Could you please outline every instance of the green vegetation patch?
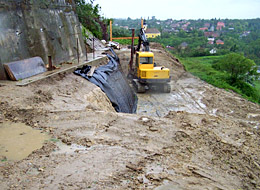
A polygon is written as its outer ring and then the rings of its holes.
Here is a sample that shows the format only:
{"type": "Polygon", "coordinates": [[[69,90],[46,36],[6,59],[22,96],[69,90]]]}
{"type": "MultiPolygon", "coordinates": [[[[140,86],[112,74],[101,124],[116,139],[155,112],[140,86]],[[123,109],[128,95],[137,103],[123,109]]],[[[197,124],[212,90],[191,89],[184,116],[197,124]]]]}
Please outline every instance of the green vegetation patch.
{"type": "Polygon", "coordinates": [[[255,89],[257,90],[258,94],[260,94],[260,80],[258,80],[254,82],[255,89]]]}
{"type": "MultiPolygon", "coordinates": [[[[131,45],[132,41],[131,43],[131,39],[114,39],[113,41],[117,42],[123,45],[131,45]]],[[[134,45],[137,45],[138,43],[138,39],[135,39],[134,41],[134,45]]]]}
{"type": "Polygon", "coordinates": [[[255,80],[254,85],[254,86],[247,83],[243,81],[239,80],[234,83],[230,83],[230,74],[214,68],[213,65],[216,64],[222,60],[225,59],[225,56],[205,56],[203,57],[194,57],[180,58],[181,61],[184,65],[187,71],[191,72],[194,75],[207,82],[208,83],[213,85],[219,88],[222,88],[227,90],[231,90],[239,94],[240,94],[247,99],[253,102],[257,102],[260,103],[260,82],[255,80]]]}
{"type": "Polygon", "coordinates": [[[59,142],[59,140],[55,138],[51,138],[50,141],[53,142],[59,142]]]}

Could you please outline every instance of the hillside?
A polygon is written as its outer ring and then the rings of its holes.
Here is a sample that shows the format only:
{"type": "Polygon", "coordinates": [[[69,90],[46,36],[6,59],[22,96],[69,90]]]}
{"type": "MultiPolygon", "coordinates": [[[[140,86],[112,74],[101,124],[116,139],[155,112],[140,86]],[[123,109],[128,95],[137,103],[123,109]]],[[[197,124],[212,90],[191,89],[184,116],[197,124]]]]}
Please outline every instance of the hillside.
{"type": "MultiPolygon", "coordinates": [[[[260,182],[259,131],[260,109],[259,105],[246,101],[236,94],[212,86],[187,73],[181,64],[158,44],[153,44],[152,49],[158,62],[170,68],[172,79],[171,83],[172,89],[170,94],[155,93],[139,94],[139,100],[137,114],[130,114],[116,113],[106,96],[100,89],[84,79],[71,73],[61,74],[24,87],[19,87],[12,85],[1,85],[0,123],[13,122],[26,124],[47,134],[52,137],[44,143],[43,147],[33,152],[27,157],[19,161],[5,160],[0,163],[1,189],[115,189],[243,189],[257,189],[260,182]]],[[[127,67],[130,52],[127,48],[117,51],[124,71],[127,67]]]]}

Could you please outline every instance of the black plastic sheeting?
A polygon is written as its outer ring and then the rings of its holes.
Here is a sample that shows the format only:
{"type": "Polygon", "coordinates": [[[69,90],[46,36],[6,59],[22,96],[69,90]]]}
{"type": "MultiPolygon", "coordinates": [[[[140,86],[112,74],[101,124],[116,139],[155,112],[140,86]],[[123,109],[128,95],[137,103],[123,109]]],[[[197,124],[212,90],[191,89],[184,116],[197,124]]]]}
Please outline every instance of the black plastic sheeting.
{"type": "Polygon", "coordinates": [[[113,106],[117,112],[130,113],[136,113],[137,105],[138,100],[136,95],[129,85],[125,76],[121,71],[118,57],[112,49],[111,50],[113,56],[106,54],[110,61],[105,65],[101,66],[96,69],[91,77],[86,75],[92,67],[87,65],[74,71],[74,73],[83,77],[96,85],[102,89],[110,100],[113,106]]]}

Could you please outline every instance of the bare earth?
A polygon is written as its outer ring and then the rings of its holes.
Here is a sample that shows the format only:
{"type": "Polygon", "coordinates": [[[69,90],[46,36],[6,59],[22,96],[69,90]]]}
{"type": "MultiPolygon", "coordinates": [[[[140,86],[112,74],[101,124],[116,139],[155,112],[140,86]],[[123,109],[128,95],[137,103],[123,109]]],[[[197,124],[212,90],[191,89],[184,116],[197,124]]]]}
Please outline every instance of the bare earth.
{"type": "MultiPolygon", "coordinates": [[[[137,114],[130,114],[116,113],[105,94],[97,87],[86,80],[71,73],[64,74],[35,83],[25,87],[19,87],[12,85],[6,85],[0,86],[0,128],[8,122],[23,123],[49,134],[51,139],[44,142],[43,147],[34,151],[27,157],[19,161],[5,160],[3,156],[0,165],[0,189],[155,189],[159,190],[178,189],[207,189],[211,190],[220,189],[226,190],[251,189],[260,189],[260,156],[259,152],[260,138],[260,106],[245,100],[235,93],[216,88],[198,79],[185,71],[182,65],[157,45],[153,46],[157,63],[170,68],[172,79],[171,83],[172,91],[168,94],[153,92],[138,95],[139,99],[137,114]]],[[[130,53],[128,49],[117,52],[120,57],[123,70],[126,71],[130,53]]]]}

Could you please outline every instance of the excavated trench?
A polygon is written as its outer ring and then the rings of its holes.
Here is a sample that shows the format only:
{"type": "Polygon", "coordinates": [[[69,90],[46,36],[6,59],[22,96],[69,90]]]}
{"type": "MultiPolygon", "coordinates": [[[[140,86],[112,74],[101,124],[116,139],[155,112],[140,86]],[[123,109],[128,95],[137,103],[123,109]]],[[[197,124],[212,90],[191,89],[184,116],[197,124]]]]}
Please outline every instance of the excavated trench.
{"type": "MultiPolygon", "coordinates": [[[[165,52],[163,53],[164,50],[159,50],[153,49],[155,56],[155,60],[158,65],[164,66],[170,68],[170,74],[172,78],[170,85],[172,89],[170,93],[166,93],[158,91],[149,90],[144,93],[137,93],[138,99],[137,114],[150,116],[157,117],[163,117],[167,115],[171,111],[186,111],[184,112],[203,114],[207,113],[206,106],[202,101],[204,90],[203,88],[194,88],[191,84],[195,84],[199,81],[192,76],[188,76],[183,67],[180,63],[176,62],[176,60],[170,57],[165,56],[165,52]]],[[[126,77],[128,73],[128,69],[130,50],[124,49],[118,52],[122,69],[126,77]]],[[[128,82],[132,87],[132,89],[136,91],[131,83],[130,79],[128,82]]]]}

